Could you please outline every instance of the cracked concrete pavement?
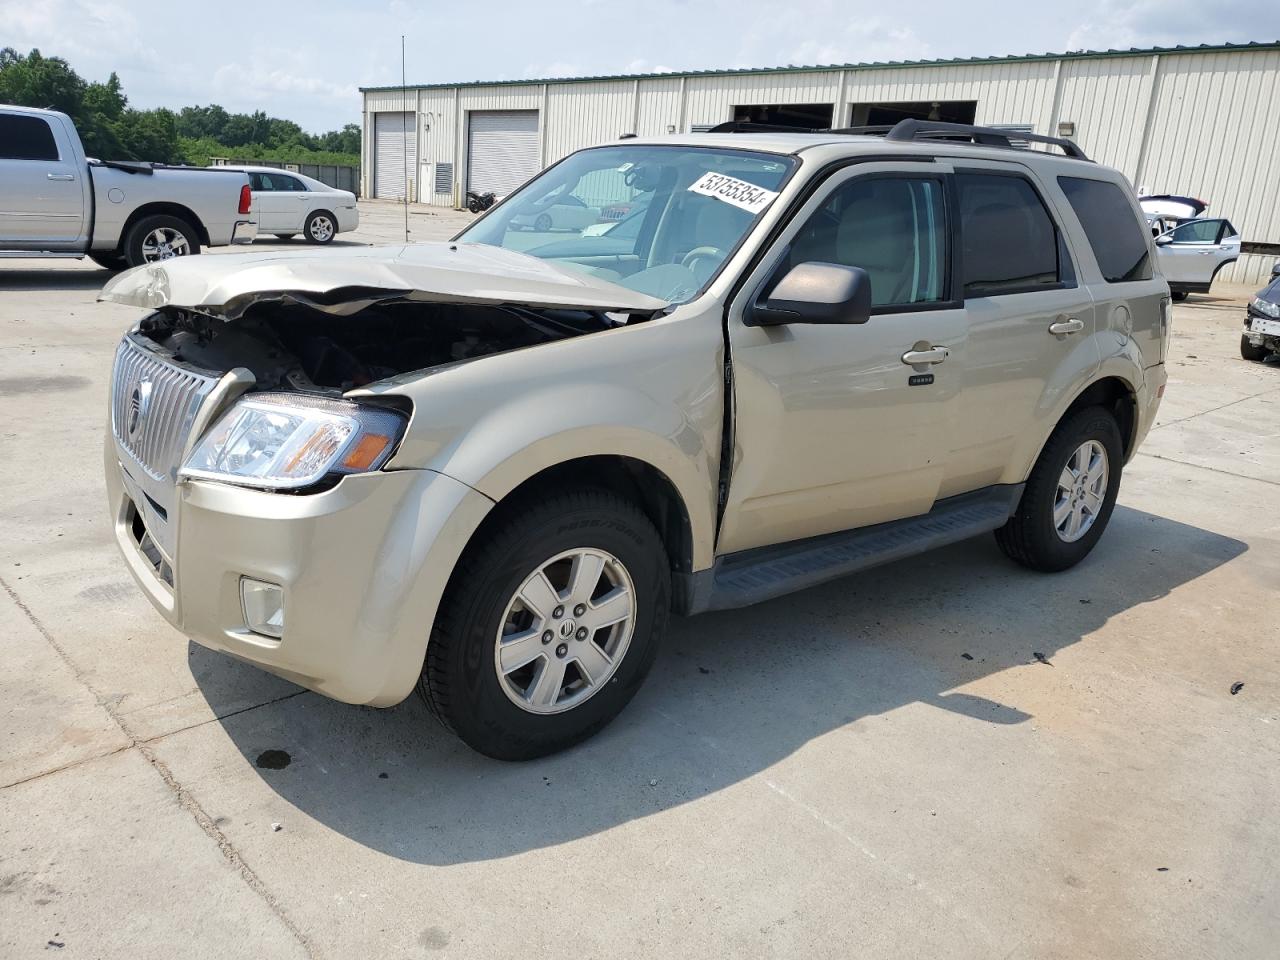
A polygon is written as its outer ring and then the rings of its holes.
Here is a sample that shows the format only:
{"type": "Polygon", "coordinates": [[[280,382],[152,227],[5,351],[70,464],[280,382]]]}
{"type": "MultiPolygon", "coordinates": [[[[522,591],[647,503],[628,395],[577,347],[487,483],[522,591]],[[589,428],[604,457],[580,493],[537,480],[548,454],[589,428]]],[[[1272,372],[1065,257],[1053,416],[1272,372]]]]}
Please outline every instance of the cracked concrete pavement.
{"type": "MultiPolygon", "coordinates": [[[[415,700],[385,711],[338,705],[185,641],[150,609],[114,552],[102,489],[100,449],[112,348],[134,311],[93,301],[105,273],[78,262],[6,261],[0,271],[0,628],[7,644],[0,674],[0,956],[130,957],[733,956],[773,957],[1270,957],[1280,936],[1280,826],[1274,818],[1280,771],[1280,364],[1246,364],[1237,354],[1243,290],[1226,288],[1176,306],[1168,392],[1159,423],[1126,473],[1113,523],[1092,557],[1070,573],[1042,577],[1011,566],[986,537],[750,609],[677,622],[646,687],[615,725],[583,747],[540,762],[505,766],[471,754],[439,729],[415,700]]],[[[395,241],[402,233],[399,206],[362,203],[363,228],[339,242],[395,241]]],[[[413,208],[413,239],[449,237],[467,215],[413,208]]]]}

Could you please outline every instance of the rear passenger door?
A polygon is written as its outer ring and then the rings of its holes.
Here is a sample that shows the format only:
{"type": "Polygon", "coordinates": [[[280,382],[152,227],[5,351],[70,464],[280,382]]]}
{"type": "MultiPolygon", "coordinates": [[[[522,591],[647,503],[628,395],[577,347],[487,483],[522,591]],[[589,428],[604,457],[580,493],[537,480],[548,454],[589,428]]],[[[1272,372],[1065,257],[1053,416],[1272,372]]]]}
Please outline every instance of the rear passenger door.
{"type": "Polygon", "coordinates": [[[50,123],[42,116],[0,113],[0,245],[18,248],[56,250],[78,248],[84,225],[85,196],[82,178],[87,174],[73,157],[61,155],[50,123]]]}
{"type": "Polygon", "coordinates": [[[928,513],[948,468],[958,398],[967,355],[965,312],[955,296],[950,260],[955,238],[945,163],[863,163],[833,174],[796,214],[730,304],[727,322],[733,381],[733,463],[717,550],[727,553],[928,513]],[[766,295],[790,268],[802,262],[826,262],[862,267],[871,278],[872,315],[866,324],[796,324],[772,327],[747,326],[742,317],[749,302],[766,295]],[[908,362],[915,353],[932,354],[927,362],[908,362]]]}
{"type": "Polygon", "coordinates": [[[949,468],[940,495],[947,496],[992,485],[1021,482],[1025,477],[1027,449],[1039,450],[1044,418],[1055,408],[1060,396],[1090,378],[1100,362],[1091,336],[1095,328],[1094,304],[1088,288],[1078,282],[1069,240],[1043,186],[1021,165],[985,161],[956,164],[955,185],[961,237],[961,289],[968,322],[968,344],[949,468]]]}
{"type": "Polygon", "coordinates": [[[1206,291],[1220,265],[1231,262],[1238,258],[1240,249],[1240,237],[1225,219],[1199,219],[1186,222],[1157,239],[1157,248],[1161,270],[1166,280],[1179,285],[1202,286],[1206,291]]]}

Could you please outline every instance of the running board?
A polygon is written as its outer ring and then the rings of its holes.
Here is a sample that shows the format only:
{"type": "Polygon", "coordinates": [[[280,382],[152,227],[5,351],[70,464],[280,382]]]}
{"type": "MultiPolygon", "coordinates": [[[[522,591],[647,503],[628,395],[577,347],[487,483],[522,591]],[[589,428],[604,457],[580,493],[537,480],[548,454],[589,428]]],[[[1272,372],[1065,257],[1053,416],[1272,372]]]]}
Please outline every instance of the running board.
{"type": "Polygon", "coordinates": [[[40,250],[0,250],[0,259],[47,259],[51,258],[68,259],[82,259],[87,255],[83,252],[52,251],[40,250]]]}
{"type": "Polygon", "coordinates": [[[681,576],[676,589],[676,610],[689,614],[744,607],[982,534],[1003,526],[1019,504],[1024,484],[994,486],[937,502],[930,513],[867,527],[739,552],[718,558],[711,569],[681,576]]]}

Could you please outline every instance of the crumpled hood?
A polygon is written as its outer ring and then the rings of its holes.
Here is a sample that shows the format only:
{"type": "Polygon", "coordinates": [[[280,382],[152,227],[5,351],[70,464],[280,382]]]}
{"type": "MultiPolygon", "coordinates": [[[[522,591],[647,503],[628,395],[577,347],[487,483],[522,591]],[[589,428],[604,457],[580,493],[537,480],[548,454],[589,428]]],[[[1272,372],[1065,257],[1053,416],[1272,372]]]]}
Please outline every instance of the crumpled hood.
{"type": "Polygon", "coordinates": [[[232,321],[257,302],[301,302],[337,315],[351,315],[373,303],[391,299],[486,305],[507,303],[546,308],[568,308],[628,312],[655,312],[668,306],[667,302],[526,254],[482,244],[440,242],[334,250],[182,257],[141,266],[117,275],[105,285],[98,299],[145,308],[171,306],[189,309],[232,321]]]}

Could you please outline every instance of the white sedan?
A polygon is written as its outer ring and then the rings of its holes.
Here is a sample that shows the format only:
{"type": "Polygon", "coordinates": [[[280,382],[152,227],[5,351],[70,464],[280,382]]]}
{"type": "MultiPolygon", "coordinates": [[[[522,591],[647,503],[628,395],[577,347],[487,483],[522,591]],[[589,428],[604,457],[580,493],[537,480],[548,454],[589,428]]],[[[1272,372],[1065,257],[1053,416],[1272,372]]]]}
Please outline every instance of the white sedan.
{"type": "Polygon", "coordinates": [[[339,233],[357,229],[359,221],[355,195],[348,191],[336,189],[310,177],[276,168],[248,166],[241,167],[249,176],[252,193],[252,208],[258,219],[259,235],[272,234],[281,239],[289,239],[300,232],[309,243],[328,244],[339,233]]]}

